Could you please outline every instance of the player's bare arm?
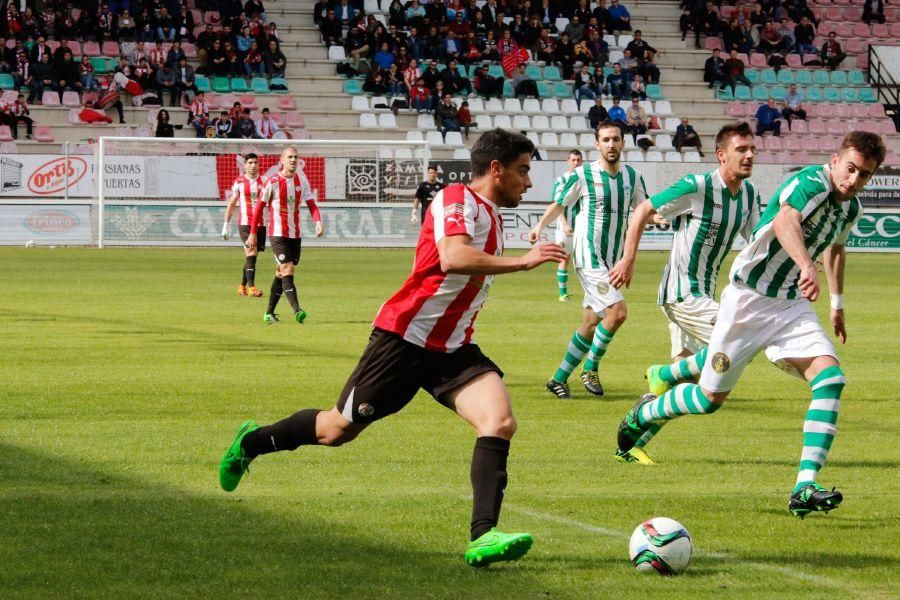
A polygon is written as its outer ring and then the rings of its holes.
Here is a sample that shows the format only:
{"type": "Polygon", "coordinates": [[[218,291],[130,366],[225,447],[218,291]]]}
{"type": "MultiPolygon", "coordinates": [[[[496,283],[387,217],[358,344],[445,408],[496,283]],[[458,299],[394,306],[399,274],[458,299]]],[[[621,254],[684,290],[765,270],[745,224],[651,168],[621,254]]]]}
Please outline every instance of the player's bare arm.
{"type": "Polygon", "coordinates": [[[442,270],[449,273],[476,275],[492,275],[526,270],[530,270],[546,262],[558,262],[566,257],[564,250],[559,245],[551,243],[535,246],[524,255],[515,257],[496,256],[481,251],[471,246],[469,237],[464,235],[454,235],[442,238],[438,244],[438,251],[442,270]]]}
{"type": "Polygon", "coordinates": [[[785,203],[780,209],[773,222],[773,227],[778,241],[800,270],[800,276],[798,280],[798,285],[802,295],[811,302],[816,301],[820,291],[820,287],[816,267],[810,256],[805,244],[801,223],[801,213],[785,203]]]}
{"type": "Polygon", "coordinates": [[[224,222],[222,230],[222,238],[228,240],[228,228],[238,200],[238,194],[233,191],[230,197],[225,213],[224,222]]]}
{"type": "Polygon", "coordinates": [[[833,326],[835,336],[839,338],[842,344],[846,343],[847,337],[845,315],[842,296],[843,292],[846,254],[844,244],[833,244],[824,251],[823,260],[831,299],[830,320],[833,326]]]}
{"type": "Polygon", "coordinates": [[[647,223],[653,222],[653,217],[658,214],[648,198],[638,205],[634,211],[627,231],[622,258],[612,268],[609,273],[610,284],[617,288],[622,286],[629,287],[633,276],[634,266],[640,241],[647,223]]]}
{"type": "Polygon", "coordinates": [[[538,240],[542,231],[548,226],[548,224],[559,218],[563,212],[563,206],[553,203],[549,204],[537,225],[533,228],[529,234],[529,242],[534,245],[538,240]]]}

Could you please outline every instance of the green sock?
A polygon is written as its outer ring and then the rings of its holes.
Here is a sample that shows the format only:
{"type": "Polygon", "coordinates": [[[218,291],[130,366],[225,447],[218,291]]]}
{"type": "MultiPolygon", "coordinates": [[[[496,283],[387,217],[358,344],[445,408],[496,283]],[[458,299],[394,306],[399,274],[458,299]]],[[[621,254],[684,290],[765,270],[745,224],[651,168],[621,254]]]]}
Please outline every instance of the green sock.
{"type": "Polygon", "coordinates": [[[638,413],[638,421],[642,426],[652,422],[667,421],[688,414],[710,414],[716,411],[720,406],[706,398],[699,385],[691,383],[681,383],[658,398],[645,404],[638,413]]]}
{"type": "Polygon", "coordinates": [[[584,365],[584,370],[589,371],[597,371],[599,363],[602,358],[605,354],[608,346],[611,342],[615,334],[608,332],[600,322],[596,328],[594,334],[593,339],[587,359],[584,365]]]}
{"type": "Polygon", "coordinates": [[[590,347],[590,342],[583,337],[576,331],[569,343],[566,354],[560,366],[553,376],[554,380],[560,383],[565,383],[568,379],[574,369],[580,364],[590,347]]]}
{"type": "Polygon", "coordinates": [[[568,270],[564,269],[558,268],[556,272],[556,276],[559,289],[559,296],[561,297],[567,295],[568,270]]]}
{"type": "Polygon", "coordinates": [[[796,484],[794,490],[795,492],[804,486],[814,482],[826,459],[836,434],[836,424],[840,403],[840,397],[847,380],[839,365],[824,368],[810,383],[812,394],[812,400],[805,418],[803,430],[803,446],[796,484]]]}
{"type": "Polygon", "coordinates": [[[666,365],[661,368],[659,374],[660,378],[670,385],[675,385],[681,382],[692,380],[699,376],[706,361],[707,352],[707,348],[703,348],[702,350],[695,354],[670,365],[666,365]]]}

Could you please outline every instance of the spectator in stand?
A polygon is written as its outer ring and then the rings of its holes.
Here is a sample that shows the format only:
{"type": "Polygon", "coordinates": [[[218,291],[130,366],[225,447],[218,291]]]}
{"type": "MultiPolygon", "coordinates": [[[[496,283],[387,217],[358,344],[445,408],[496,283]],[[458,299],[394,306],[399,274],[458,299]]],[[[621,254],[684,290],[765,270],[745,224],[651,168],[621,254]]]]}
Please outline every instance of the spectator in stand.
{"type": "Polygon", "coordinates": [[[877,0],[876,11],[873,18],[872,8],[873,0],[865,0],[863,11],[862,20],[869,25],[873,19],[878,21],[879,23],[883,24],[885,23],[884,4],[883,0],[877,0]]]}
{"type": "Polygon", "coordinates": [[[50,61],[51,55],[48,51],[41,54],[41,62],[35,64],[32,70],[32,77],[28,102],[31,103],[42,103],[43,94],[45,90],[55,90],[53,65],[50,61]]]}
{"type": "Polygon", "coordinates": [[[467,96],[472,94],[472,87],[467,77],[460,74],[456,61],[451,60],[446,69],[440,73],[440,78],[444,83],[444,89],[454,95],[460,95],[467,96]]]}
{"type": "Polygon", "coordinates": [[[244,108],[233,127],[233,137],[240,139],[256,139],[256,127],[254,122],[251,117],[251,112],[249,108],[244,108]]]}
{"type": "MultiPolygon", "coordinates": [[[[134,69],[133,72],[133,76],[142,89],[154,89],[157,87],[156,78],[156,72],[149,64],[147,58],[142,58],[134,69]]],[[[158,89],[155,95],[159,96],[158,89]]],[[[160,98],[160,102],[162,105],[162,98],[160,98]]]]}
{"type": "Polygon", "coordinates": [[[470,110],[468,101],[463,101],[457,114],[457,119],[464,132],[464,139],[468,141],[470,128],[475,127],[470,110]]]}
{"type": "Polygon", "coordinates": [[[120,40],[134,40],[136,29],[136,22],[133,16],[131,16],[130,12],[126,7],[118,16],[116,22],[116,37],[120,40]]]}
{"type": "MultiPolygon", "coordinates": [[[[135,19],[135,39],[138,41],[143,41],[147,42],[152,41],[155,37],[155,31],[153,23],[153,17],[148,6],[144,6],[137,15],[135,19]]],[[[211,29],[211,25],[207,26],[211,29]]]]}
{"type": "Polygon", "coordinates": [[[802,105],[804,98],[803,92],[798,89],[796,84],[790,84],[788,92],[786,94],[783,102],[782,117],[787,121],[789,130],[791,129],[792,119],[806,120],[807,113],[802,105]]]}
{"type": "MultiPolygon", "coordinates": [[[[336,16],[334,9],[329,9],[325,17],[319,25],[319,29],[326,47],[335,46],[343,46],[344,44],[341,21],[336,16]]],[[[206,26],[211,30],[211,25],[206,26]]]]}
{"type": "Polygon", "coordinates": [[[255,123],[257,139],[273,139],[274,135],[281,130],[277,123],[271,118],[269,108],[263,108],[260,117],[255,123]]]}
{"type": "Polygon", "coordinates": [[[432,60],[428,63],[427,67],[421,76],[425,84],[433,94],[436,88],[436,84],[441,78],[441,73],[437,69],[437,61],[432,60]]]}
{"type": "Polygon", "coordinates": [[[143,41],[137,41],[135,45],[130,57],[130,63],[137,65],[141,59],[149,59],[149,55],[145,48],[145,45],[143,41]]]}
{"type": "Polygon", "coordinates": [[[423,78],[418,77],[415,84],[410,91],[410,107],[419,113],[430,112],[433,106],[433,100],[430,89],[426,86],[423,78]]]}
{"type": "Polygon", "coordinates": [[[348,34],[345,43],[345,49],[346,53],[351,59],[352,65],[357,71],[368,70],[368,56],[370,49],[368,38],[365,31],[360,25],[352,28],[348,34]]]}
{"type": "Polygon", "coordinates": [[[606,93],[615,99],[619,99],[625,96],[626,91],[628,87],[627,79],[619,63],[613,63],[613,72],[608,75],[605,86],[606,93]]]}
{"type": "Polygon", "coordinates": [[[8,116],[7,124],[9,125],[13,138],[18,139],[18,123],[24,123],[26,127],[26,139],[31,139],[33,131],[33,121],[30,117],[30,111],[27,105],[24,94],[19,93],[15,102],[8,106],[8,116]]]}
{"type": "Polygon", "coordinates": [[[610,30],[618,32],[631,30],[630,18],[630,14],[626,7],[620,4],[618,0],[611,0],[608,12],[610,20],[610,30]]]}
{"type": "Polygon", "coordinates": [[[155,137],[174,138],[175,136],[174,131],[174,127],[170,121],[170,116],[168,110],[162,109],[157,112],[157,123],[155,133],[155,137]]]}
{"type": "Polygon", "coordinates": [[[790,26],[787,18],[781,18],[779,26],[779,32],[782,37],[782,42],[778,51],[783,54],[788,54],[793,50],[796,44],[794,33],[794,28],[790,26]]]}
{"type": "Polygon", "coordinates": [[[154,47],[150,50],[149,59],[149,63],[156,69],[157,69],[165,64],[167,59],[167,53],[162,46],[163,42],[160,40],[155,42],[154,47]]]}
{"type": "Polygon", "coordinates": [[[16,62],[16,56],[15,51],[11,48],[7,47],[7,38],[0,34],[0,73],[10,73],[15,70],[16,62]]]}
{"type": "Polygon", "coordinates": [[[219,117],[213,120],[213,125],[215,129],[216,138],[223,139],[232,137],[233,121],[228,111],[222,111],[219,117]]]}
{"type": "Polygon", "coordinates": [[[29,55],[29,62],[34,65],[36,65],[41,62],[44,54],[46,54],[52,57],[53,52],[49,45],[46,42],[46,37],[42,35],[37,38],[36,43],[31,48],[29,55]]]}
{"type": "Polygon", "coordinates": [[[843,51],[840,44],[836,38],[836,33],[832,31],[828,35],[828,39],[823,43],[820,54],[823,64],[831,70],[836,69],[847,56],[843,51]]]}
{"type": "Polygon", "coordinates": [[[165,65],[174,68],[180,61],[184,57],[186,60],[186,55],[181,46],[181,42],[179,40],[175,40],[172,44],[166,55],[165,65]]]}
{"type": "Polygon", "coordinates": [[[780,136],[780,130],[781,124],[780,120],[781,114],[776,107],[774,99],[770,97],[766,104],[761,104],[756,113],[757,124],[755,136],[761,136],[767,131],[773,131],[775,136],[780,136]]]}
{"type": "Polygon", "coordinates": [[[775,25],[773,21],[769,20],[760,32],[760,41],[757,49],[768,56],[771,53],[779,51],[782,46],[783,38],[780,31],[775,25]]]}
{"type": "Polygon", "coordinates": [[[269,39],[268,46],[265,56],[266,73],[270,76],[277,77],[283,77],[286,69],[286,58],[280,47],[279,43],[275,40],[269,39]]]}
{"type": "Polygon", "coordinates": [[[177,77],[175,71],[167,65],[163,65],[156,71],[155,78],[155,88],[161,104],[165,105],[165,99],[164,92],[168,92],[170,96],[170,106],[175,108],[178,95],[177,77]]]}
{"type": "Polygon", "coordinates": [[[642,30],[635,30],[633,41],[629,42],[625,49],[630,51],[632,55],[640,61],[645,60],[649,55],[654,56],[658,51],[642,38],[642,30]]]}
{"type": "Polygon", "coordinates": [[[643,78],[639,75],[635,75],[631,82],[630,86],[630,90],[632,97],[636,96],[641,100],[646,100],[646,87],[643,81],[643,78]]]}
{"type": "Polygon", "coordinates": [[[450,93],[445,93],[441,101],[436,107],[434,113],[436,126],[440,131],[443,139],[446,141],[446,133],[449,131],[462,131],[457,116],[459,111],[453,102],[450,93]]]}
{"type": "Polygon", "coordinates": [[[731,50],[729,59],[724,63],[726,78],[721,87],[724,88],[725,84],[730,85],[732,90],[732,94],[735,94],[737,82],[752,88],[751,83],[744,73],[745,67],[743,62],[737,55],[737,51],[731,50]]]}
{"type": "Polygon", "coordinates": [[[722,32],[723,45],[726,51],[734,49],[740,52],[743,51],[745,39],[741,26],[736,17],[732,17],[729,21],[728,25],[722,32]]]}
{"type": "Polygon", "coordinates": [[[78,64],[74,62],[72,53],[68,51],[63,55],[63,60],[54,70],[54,81],[55,87],[59,94],[61,103],[63,91],[72,91],[81,92],[83,87],[81,83],[81,78],[78,64]]]}
{"type": "Polygon", "coordinates": [[[561,71],[563,79],[570,79],[573,77],[574,63],[574,45],[569,39],[568,34],[563,33],[555,45],[554,61],[561,71]]]}
{"type": "Polygon", "coordinates": [[[765,26],[766,22],[770,19],[770,12],[765,11],[761,2],[755,2],[753,10],[750,15],[750,20],[752,25],[755,29],[759,29],[765,26]]]}
{"type": "Polygon", "coordinates": [[[578,15],[573,15],[569,23],[565,28],[563,33],[567,34],[570,40],[573,44],[577,44],[585,38],[585,25],[581,23],[578,15]]]}
{"type": "Polygon", "coordinates": [[[724,89],[727,83],[727,77],[725,67],[725,62],[721,57],[721,51],[717,48],[712,51],[712,56],[706,60],[704,67],[704,81],[708,83],[710,89],[719,84],[721,89],[724,89]]]}
{"type": "Polygon", "coordinates": [[[415,87],[416,83],[420,76],[417,60],[412,58],[403,72],[403,78],[405,86],[408,92],[412,90],[415,87]]]}
{"type": "Polygon", "coordinates": [[[813,43],[815,38],[815,29],[807,16],[803,16],[800,21],[795,27],[793,32],[795,43],[795,52],[800,56],[802,62],[804,54],[818,54],[813,43]]]}
{"type": "Polygon", "coordinates": [[[461,41],[452,30],[446,33],[446,38],[441,45],[441,57],[445,60],[459,60],[463,55],[464,51],[464,47],[461,41]]]}
{"type": "Polygon", "coordinates": [[[540,99],[538,88],[535,80],[527,76],[525,72],[526,68],[525,64],[519,64],[512,77],[512,84],[515,96],[532,96],[537,99],[540,99]]]}
{"type": "Polygon", "coordinates": [[[574,55],[576,66],[580,63],[583,64],[589,64],[594,62],[594,58],[588,47],[587,41],[581,41],[574,44],[574,55]]]}
{"type": "Polygon", "coordinates": [[[682,34],[681,40],[684,41],[688,32],[695,29],[695,18],[692,16],[690,8],[686,6],[683,10],[683,12],[679,20],[679,27],[682,34]]]}
{"type": "Polygon", "coordinates": [[[603,64],[607,63],[609,59],[609,46],[607,42],[602,39],[602,34],[600,30],[595,30],[590,33],[589,40],[587,44],[587,48],[593,58],[593,62],[603,64]]]}
{"type": "Polygon", "coordinates": [[[83,89],[86,91],[99,89],[99,85],[95,78],[93,65],[88,56],[82,56],[82,60],[79,64],[79,79],[83,89]]]}
{"type": "Polygon", "coordinates": [[[709,37],[714,37],[718,36],[720,27],[720,16],[718,10],[712,1],[706,2],[706,9],[702,11],[697,11],[694,13],[696,18],[694,26],[695,36],[695,48],[701,49],[700,36],[709,37]]]}
{"type": "Polygon", "coordinates": [[[367,75],[362,87],[364,92],[377,96],[382,96],[388,93],[388,87],[381,70],[373,69],[367,75]]]}
{"type": "Polygon", "coordinates": [[[476,71],[475,84],[475,89],[477,93],[487,98],[495,94],[497,98],[502,98],[503,92],[504,78],[499,78],[491,76],[488,72],[488,67],[482,66],[476,71]]]}
{"type": "Polygon", "coordinates": [[[174,41],[176,32],[175,22],[167,7],[164,5],[159,8],[159,12],[155,19],[155,27],[156,39],[159,40],[174,41]]]}
{"type": "Polygon", "coordinates": [[[390,50],[388,42],[382,42],[379,50],[375,55],[373,59],[379,70],[387,70],[394,62],[394,53],[390,50]]]}
{"type": "Polygon", "coordinates": [[[205,97],[204,92],[198,92],[194,100],[189,107],[188,124],[193,126],[196,130],[196,137],[206,137],[206,129],[209,123],[209,104],[205,97]]]}
{"type": "Polygon", "coordinates": [[[252,40],[248,51],[244,57],[243,63],[244,73],[247,77],[252,77],[255,75],[265,75],[265,61],[264,56],[256,40],[252,40]]]}
{"type": "Polygon", "coordinates": [[[264,6],[261,0],[248,0],[244,6],[244,12],[251,17],[258,16],[263,21],[265,21],[267,17],[264,6]]]}
{"type": "Polygon", "coordinates": [[[638,135],[646,133],[649,121],[646,111],[639,103],[639,98],[633,95],[631,104],[626,111],[626,123],[629,133],[631,133],[636,143],[638,135]]]}
{"type": "Polygon", "coordinates": [[[595,99],[595,104],[589,109],[588,116],[589,125],[592,130],[596,130],[598,124],[609,119],[608,113],[606,109],[602,104],[601,98],[598,95],[595,99]]]}
{"type": "MultiPolygon", "coordinates": [[[[213,40],[212,45],[207,54],[207,65],[206,70],[207,74],[215,76],[227,76],[229,67],[221,40],[217,38],[213,40]]],[[[154,51],[151,51],[151,64],[153,64],[152,56],[154,51]]]]}
{"type": "Polygon", "coordinates": [[[186,95],[188,103],[192,102],[197,89],[195,83],[195,73],[193,67],[187,64],[187,58],[182,58],[178,63],[177,67],[174,69],[176,77],[176,92],[180,97],[182,94],[186,95]]]}
{"type": "Polygon", "coordinates": [[[114,16],[106,3],[102,3],[98,11],[96,23],[96,29],[97,41],[100,43],[114,39],[114,32],[116,25],[116,21],[114,16]]]}
{"type": "Polygon", "coordinates": [[[590,73],[588,64],[583,64],[580,70],[575,76],[573,88],[574,96],[578,110],[580,111],[581,101],[585,98],[596,99],[600,96],[599,85],[594,75],[590,73]]]}
{"type": "Polygon", "coordinates": [[[228,39],[223,45],[223,51],[225,55],[225,60],[227,67],[227,75],[231,76],[242,75],[244,72],[243,67],[243,63],[237,50],[233,43],[228,39]]]}
{"type": "Polygon", "coordinates": [[[182,4],[179,9],[178,14],[174,16],[175,39],[184,41],[193,42],[194,38],[193,32],[196,25],[192,14],[186,4],[182,4]]]}
{"type": "Polygon", "coordinates": [[[620,98],[613,98],[613,106],[608,110],[609,120],[615,122],[621,126],[624,132],[626,125],[627,116],[625,110],[620,105],[620,98]]]}
{"type": "Polygon", "coordinates": [[[424,7],[420,4],[418,0],[413,0],[407,8],[405,14],[406,21],[412,25],[419,26],[423,21],[426,15],[424,7]]]}
{"type": "Polygon", "coordinates": [[[625,50],[623,53],[623,57],[619,59],[618,64],[621,66],[627,85],[630,85],[631,80],[637,72],[638,66],[638,60],[631,54],[630,50],[625,50]]]}
{"type": "Polygon", "coordinates": [[[391,96],[406,96],[407,92],[407,89],[404,83],[403,76],[399,70],[398,66],[395,62],[389,68],[384,75],[386,85],[391,96]]]}
{"type": "Polygon", "coordinates": [[[676,150],[680,152],[684,146],[696,147],[700,156],[703,157],[702,147],[700,137],[694,128],[689,123],[688,118],[681,118],[681,124],[677,126],[675,135],[673,140],[673,144],[676,150]]]}
{"type": "Polygon", "coordinates": [[[108,117],[104,112],[94,107],[93,101],[87,99],[82,109],[78,114],[78,117],[81,122],[91,124],[100,122],[109,124],[112,123],[112,118],[108,117]]]}

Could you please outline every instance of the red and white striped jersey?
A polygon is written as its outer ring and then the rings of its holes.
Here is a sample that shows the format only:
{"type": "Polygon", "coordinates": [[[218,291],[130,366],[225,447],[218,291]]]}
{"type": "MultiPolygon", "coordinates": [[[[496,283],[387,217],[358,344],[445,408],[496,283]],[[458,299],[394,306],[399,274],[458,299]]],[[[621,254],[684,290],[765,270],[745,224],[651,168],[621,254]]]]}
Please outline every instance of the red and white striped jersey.
{"type": "Polygon", "coordinates": [[[450,352],[472,341],[475,319],[486,299],[494,275],[470,275],[445,273],[441,268],[437,245],[445,236],[468,235],[473,247],[496,256],[503,255],[503,231],[500,211],[494,203],[463,185],[451,185],[437,193],[424,220],[417,246],[413,272],[398,292],[384,303],[374,321],[375,327],[396,333],[413,344],[435,351],[450,352]]]}
{"type": "Polygon", "coordinates": [[[301,232],[299,210],[301,203],[306,203],[314,219],[318,219],[318,213],[310,185],[304,174],[297,173],[290,179],[286,178],[279,172],[268,180],[259,201],[269,207],[269,218],[267,234],[271,237],[301,238],[301,232]]]}
{"type": "Polygon", "coordinates": [[[265,185],[265,180],[261,175],[252,180],[245,174],[237,177],[234,182],[232,188],[232,195],[236,194],[238,198],[239,216],[239,225],[244,226],[250,226],[255,203],[258,201],[265,185]]]}

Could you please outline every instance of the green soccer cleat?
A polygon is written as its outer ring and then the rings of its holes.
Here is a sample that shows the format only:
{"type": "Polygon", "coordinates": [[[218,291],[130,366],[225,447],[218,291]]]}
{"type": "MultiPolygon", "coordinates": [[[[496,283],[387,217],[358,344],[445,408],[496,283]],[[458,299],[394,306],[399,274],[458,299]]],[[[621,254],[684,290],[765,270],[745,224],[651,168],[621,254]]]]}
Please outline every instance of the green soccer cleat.
{"type": "Polygon", "coordinates": [[[465,551],[465,562],[472,567],[483,567],[495,562],[513,561],[522,557],[530,550],[534,541],[533,536],[527,533],[517,533],[509,534],[500,532],[495,527],[470,543],[465,551]]]}
{"type": "Polygon", "coordinates": [[[651,427],[652,423],[643,426],[639,424],[638,417],[638,413],[643,405],[656,399],[656,396],[648,393],[641,396],[620,424],[617,436],[618,449],[623,452],[627,452],[633,448],[637,442],[651,427]]]}
{"type": "Polygon", "coordinates": [[[265,313],[263,319],[264,323],[271,325],[281,321],[275,313],[265,313]]]}
{"type": "Polygon", "coordinates": [[[307,318],[307,314],[306,311],[301,308],[296,312],[294,316],[297,323],[302,324],[305,320],[307,318]]]}
{"type": "Polygon", "coordinates": [[[624,452],[618,449],[615,452],[615,457],[617,461],[625,463],[636,463],[649,466],[658,464],[640,447],[634,447],[629,450],[630,451],[624,452]]]}
{"type": "Polygon", "coordinates": [[[791,495],[789,503],[789,511],[794,515],[802,519],[811,512],[821,511],[826,513],[833,509],[838,508],[843,499],[842,493],[833,488],[830,492],[818,484],[814,482],[804,486],[791,495]]]}
{"type": "Polygon", "coordinates": [[[672,386],[662,379],[659,374],[664,365],[652,365],[646,370],[645,378],[648,382],[648,388],[650,392],[658,397],[670,390],[672,386]]]}
{"type": "Polygon", "coordinates": [[[237,488],[243,475],[248,469],[250,463],[253,459],[247,457],[241,444],[246,435],[260,428],[252,419],[242,423],[232,443],[219,464],[219,481],[223,490],[230,492],[237,488]]]}

